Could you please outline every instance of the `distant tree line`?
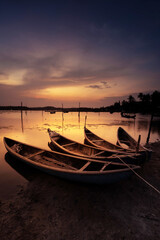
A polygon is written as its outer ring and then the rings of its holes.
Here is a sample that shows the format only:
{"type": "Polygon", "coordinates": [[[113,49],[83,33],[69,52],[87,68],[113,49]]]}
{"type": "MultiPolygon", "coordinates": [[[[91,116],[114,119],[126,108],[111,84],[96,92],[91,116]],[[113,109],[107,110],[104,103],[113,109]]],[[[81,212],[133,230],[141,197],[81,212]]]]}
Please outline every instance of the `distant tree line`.
{"type": "Polygon", "coordinates": [[[127,100],[123,100],[121,104],[120,101],[116,102],[112,105],[108,107],[106,107],[106,110],[112,113],[113,112],[120,112],[122,111],[130,113],[130,112],[134,113],[138,112],[143,113],[148,113],[160,111],[160,93],[159,91],[155,91],[151,94],[147,94],[139,93],[138,96],[139,101],[136,101],[134,97],[131,95],[130,94],[127,100]]]}
{"type": "MultiPolygon", "coordinates": [[[[160,93],[159,91],[155,91],[151,94],[147,94],[139,93],[138,96],[139,101],[135,101],[137,100],[131,95],[129,95],[128,99],[121,102],[120,101],[116,102],[112,105],[107,107],[93,108],[84,107],[74,108],[64,108],[63,110],[65,110],[71,112],[108,112],[112,113],[115,112],[119,112],[138,113],[147,113],[156,112],[160,113],[160,93]]],[[[62,108],[57,108],[53,106],[37,107],[17,106],[0,106],[0,110],[11,110],[15,111],[16,110],[29,110],[36,111],[34,110],[41,111],[62,111],[62,110],[62,108]]]]}

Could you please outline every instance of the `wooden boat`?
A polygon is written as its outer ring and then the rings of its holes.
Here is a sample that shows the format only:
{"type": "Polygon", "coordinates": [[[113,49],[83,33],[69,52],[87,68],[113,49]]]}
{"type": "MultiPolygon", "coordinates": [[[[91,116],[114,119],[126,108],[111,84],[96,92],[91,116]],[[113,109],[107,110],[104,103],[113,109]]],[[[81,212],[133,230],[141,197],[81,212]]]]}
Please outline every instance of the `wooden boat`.
{"type": "Polygon", "coordinates": [[[136,151],[142,155],[145,155],[145,160],[149,160],[151,156],[152,151],[151,150],[144,147],[140,144],[138,144],[138,142],[127,133],[123,128],[119,127],[117,133],[117,144],[122,147],[126,147],[125,148],[130,150],[130,151],[134,152],[136,151]]]}
{"type": "Polygon", "coordinates": [[[141,167],[132,165],[128,167],[124,164],[109,162],[99,161],[91,159],[82,158],[61,153],[57,152],[49,151],[32,146],[23,143],[9,138],[4,137],[4,143],[7,150],[12,156],[25,163],[31,166],[49,174],[67,179],[76,181],[100,184],[105,183],[110,183],[118,181],[124,178],[126,178],[132,174],[132,170],[136,170],[141,167]]]}
{"type": "Polygon", "coordinates": [[[136,118],[136,114],[130,115],[132,114],[121,112],[121,116],[127,118],[131,118],[135,119],[136,118]]]}
{"type": "Polygon", "coordinates": [[[121,162],[120,158],[126,162],[126,163],[138,165],[142,164],[143,162],[139,154],[124,152],[119,151],[111,149],[105,150],[107,149],[102,149],[77,142],[67,138],[54,131],[51,131],[49,128],[48,131],[50,138],[51,142],[48,146],[53,150],[57,150],[61,152],[65,153],[82,157],[85,157],[93,159],[110,161],[117,162],[121,162]]]}
{"type": "MultiPolygon", "coordinates": [[[[122,148],[121,146],[117,145],[111,143],[106,140],[102,139],[102,138],[95,134],[87,128],[85,126],[84,129],[85,143],[87,144],[95,147],[98,148],[105,150],[112,150],[116,151],[120,152],[119,151],[123,153],[127,152],[127,149],[122,148]]],[[[128,152],[130,152],[129,150],[128,152]]]]}
{"type": "MultiPolygon", "coordinates": [[[[85,143],[86,143],[93,146],[98,147],[103,150],[113,149],[116,150],[121,151],[122,155],[124,153],[129,154],[133,154],[138,153],[137,158],[139,157],[139,161],[141,165],[142,164],[147,160],[150,159],[151,155],[151,153],[147,151],[150,151],[140,145],[140,149],[137,149],[138,143],[137,141],[136,144],[136,148],[122,147],[124,146],[119,143],[119,140],[117,145],[115,145],[101,138],[93,133],[88,129],[85,126],[84,130],[85,138],[85,143]]],[[[132,163],[134,162],[129,162],[132,163]]],[[[119,131],[120,133],[120,130],[119,131]]]]}

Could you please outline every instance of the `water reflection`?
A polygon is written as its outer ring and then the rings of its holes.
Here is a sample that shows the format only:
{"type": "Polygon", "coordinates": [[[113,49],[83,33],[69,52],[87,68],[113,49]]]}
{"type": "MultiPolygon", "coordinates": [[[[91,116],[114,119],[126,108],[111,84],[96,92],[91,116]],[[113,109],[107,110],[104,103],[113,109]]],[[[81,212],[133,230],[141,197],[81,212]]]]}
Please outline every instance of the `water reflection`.
{"type": "Polygon", "coordinates": [[[152,126],[151,133],[154,134],[158,133],[160,137],[160,117],[158,120],[158,118],[154,120],[152,124],[152,126]]]}
{"type": "Polygon", "coordinates": [[[78,123],[80,129],[80,112],[78,112],[78,123]]]}
{"type": "Polygon", "coordinates": [[[137,125],[138,129],[146,130],[149,129],[149,121],[146,121],[142,120],[141,122],[141,120],[137,122],[137,125]]]}
{"type": "Polygon", "coordinates": [[[64,114],[62,110],[62,133],[63,135],[64,122],[64,114]]]}
{"type": "Polygon", "coordinates": [[[31,181],[38,175],[39,175],[40,172],[37,170],[24,163],[23,163],[10,155],[11,154],[7,153],[5,155],[5,160],[9,165],[13,169],[20,175],[26,179],[27,181],[31,181]]]}
{"type": "Polygon", "coordinates": [[[23,110],[21,110],[21,126],[22,132],[24,132],[23,121],[23,110]]]}

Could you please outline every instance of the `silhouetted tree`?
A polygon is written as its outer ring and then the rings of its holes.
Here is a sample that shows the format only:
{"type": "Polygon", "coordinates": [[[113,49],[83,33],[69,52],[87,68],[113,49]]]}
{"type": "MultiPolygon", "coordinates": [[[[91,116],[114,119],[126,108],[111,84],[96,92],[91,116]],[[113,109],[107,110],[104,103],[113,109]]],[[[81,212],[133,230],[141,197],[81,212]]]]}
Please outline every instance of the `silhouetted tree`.
{"type": "Polygon", "coordinates": [[[160,106],[160,92],[156,91],[154,91],[151,96],[152,104],[154,107],[160,106]]]}
{"type": "Polygon", "coordinates": [[[144,93],[143,95],[143,93],[139,93],[138,96],[138,97],[142,102],[143,100],[144,93]]]}
{"type": "Polygon", "coordinates": [[[149,103],[150,102],[150,98],[151,98],[150,94],[147,94],[143,96],[143,101],[149,103]]]}
{"type": "Polygon", "coordinates": [[[147,94],[139,93],[138,98],[143,102],[150,102],[150,98],[151,98],[150,94],[147,94]]]}
{"type": "Polygon", "coordinates": [[[130,103],[131,103],[135,102],[135,98],[131,95],[130,94],[128,98],[129,102],[130,103]]]}

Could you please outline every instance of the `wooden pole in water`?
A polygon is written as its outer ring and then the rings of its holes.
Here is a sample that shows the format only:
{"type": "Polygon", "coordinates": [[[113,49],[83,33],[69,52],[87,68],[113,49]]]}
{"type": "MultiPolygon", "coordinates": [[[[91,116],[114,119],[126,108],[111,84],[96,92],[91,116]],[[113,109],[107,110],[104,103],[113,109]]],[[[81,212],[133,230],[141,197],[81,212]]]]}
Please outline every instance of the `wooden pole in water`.
{"type": "Polygon", "coordinates": [[[138,152],[139,151],[139,147],[141,138],[141,135],[139,135],[138,142],[137,143],[136,152],[138,152]]]}
{"type": "MultiPolygon", "coordinates": [[[[79,101],[79,106],[78,117],[78,121],[79,123],[80,124],[80,103],[79,101]]],[[[81,126],[79,125],[79,127],[81,126]]]]}
{"type": "Polygon", "coordinates": [[[21,101],[21,123],[22,133],[24,131],[23,124],[23,110],[22,112],[23,103],[21,101]]]}
{"type": "Polygon", "coordinates": [[[85,117],[85,127],[86,127],[87,115],[85,117]]]}
{"type": "Polygon", "coordinates": [[[146,142],[148,145],[149,142],[151,130],[152,124],[154,113],[152,113],[150,121],[150,125],[148,135],[146,142]]]}

